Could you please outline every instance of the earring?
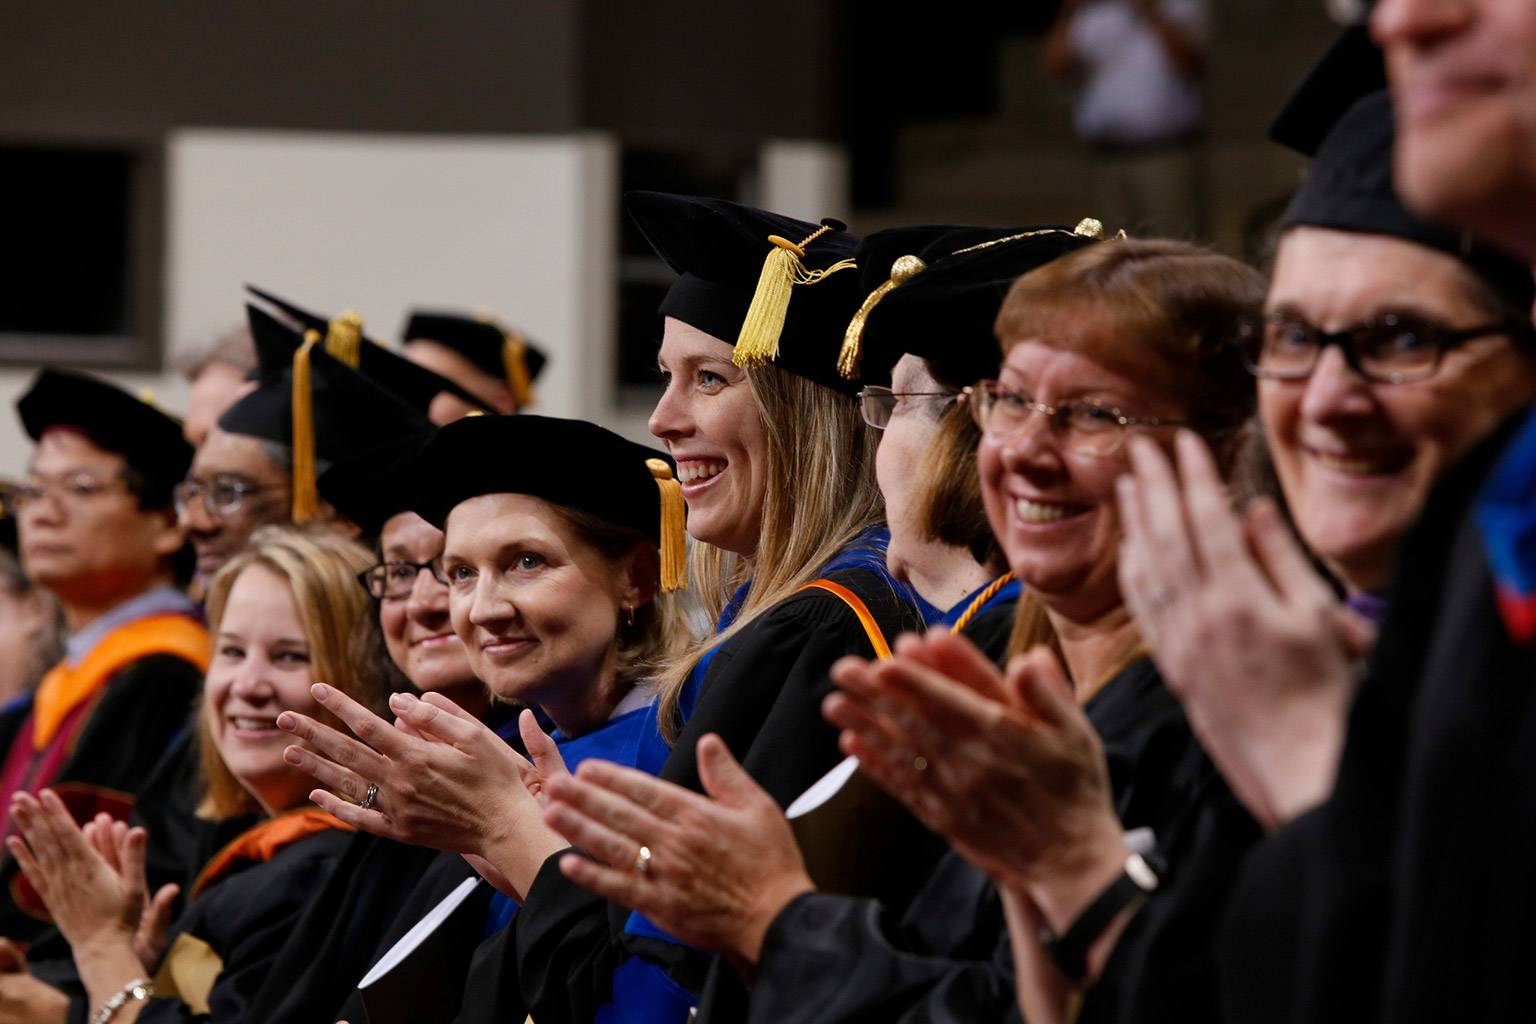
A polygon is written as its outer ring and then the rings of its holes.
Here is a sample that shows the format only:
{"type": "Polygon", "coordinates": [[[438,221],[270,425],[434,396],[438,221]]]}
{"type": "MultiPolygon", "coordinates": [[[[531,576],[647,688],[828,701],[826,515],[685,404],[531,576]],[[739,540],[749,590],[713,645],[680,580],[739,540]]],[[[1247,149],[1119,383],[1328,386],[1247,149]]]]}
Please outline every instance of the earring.
{"type": "Polygon", "coordinates": [[[624,611],[627,623],[631,627],[635,627],[635,607],[626,605],[624,607],[624,611]]]}

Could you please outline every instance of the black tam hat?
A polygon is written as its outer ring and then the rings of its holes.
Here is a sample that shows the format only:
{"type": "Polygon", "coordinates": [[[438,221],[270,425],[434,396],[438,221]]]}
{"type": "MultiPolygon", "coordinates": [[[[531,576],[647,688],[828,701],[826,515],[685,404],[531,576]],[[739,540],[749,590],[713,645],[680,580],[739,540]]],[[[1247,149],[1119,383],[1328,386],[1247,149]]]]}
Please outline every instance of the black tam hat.
{"type": "Polygon", "coordinates": [[[369,379],[315,340],[304,341],[296,331],[256,307],[246,307],[258,357],[257,388],[237,402],[219,420],[220,428],[230,433],[255,437],[293,448],[293,521],[302,523],[313,516],[316,508],[315,473],[318,462],[332,463],[354,453],[394,441],[404,442],[430,426],[424,412],[377,381],[369,379]]]}
{"type": "Polygon", "coordinates": [[[1305,226],[1393,236],[1448,254],[1465,264],[1513,311],[1528,319],[1536,289],[1529,267],[1467,233],[1424,220],[1406,208],[1395,189],[1393,175],[1395,128],[1391,95],[1385,89],[1380,54],[1361,28],[1351,29],[1315,67],[1271,127],[1272,138],[1314,159],[1305,179],[1281,221],[1282,228],[1305,226]]]}
{"type": "Polygon", "coordinates": [[[484,374],[506,382],[520,410],[534,402],[533,385],[547,363],[547,355],[518,331],[505,327],[494,319],[431,311],[412,311],[401,336],[402,343],[419,340],[436,342],[458,353],[484,374]]]}
{"type": "Polygon", "coordinates": [[[99,449],[118,455],[145,481],[141,499],[146,507],[164,508],[172,503],[172,491],[189,470],[195,449],[184,439],[181,421],[158,409],[150,399],[141,399],[99,378],[57,369],[44,369],[37,375],[28,391],[17,401],[17,410],[28,436],[36,441],[51,429],[77,430],[99,449]]]}
{"type": "Polygon", "coordinates": [[[860,384],[838,374],[834,363],[843,332],[862,299],[854,256],[859,241],[839,222],[828,218],[818,225],[726,201],[653,192],[630,192],[625,195],[625,207],[657,254],[680,276],[658,311],[733,345],[737,365],[774,365],[847,395],[856,392],[860,384]]]}
{"type": "Polygon", "coordinates": [[[1003,356],[993,325],[1008,289],[1019,276],[1103,237],[1103,226],[1089,217],[1075,227],[998,228],[963,226],[921,226],[890,229],[874,233],[862,242],[857,259],[867,297],[847,328],[839,362],[839,370],[872,381],[888,378],[896,362],[907,352],[924,358],[937,379],[956,388],[996,376],[1003,356]]]}
{"type": "Polygon", "coordinates": [[[442,529],[453,508],[465,500],[487,494],[523,494],[585,512],[608,523],[633,529],[657,542],[661,555],[661,589],[677,590],[686,586],[685,524],[682,494],[670,458],[589,422],[530,415],[510,416],[470,416],[441,428],[399,475],[412,495],[406,507],[442,529]]]}

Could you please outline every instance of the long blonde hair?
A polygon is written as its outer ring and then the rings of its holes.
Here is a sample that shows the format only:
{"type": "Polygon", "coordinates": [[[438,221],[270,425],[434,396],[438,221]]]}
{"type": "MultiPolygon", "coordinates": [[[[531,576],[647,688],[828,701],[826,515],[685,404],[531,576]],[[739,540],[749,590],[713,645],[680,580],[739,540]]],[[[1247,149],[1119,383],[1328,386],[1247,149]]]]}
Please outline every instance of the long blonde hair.
{"type": "Polygon", "coordinates": [[[730,595],[750,579],[752,588],[731,626],[722,633],[693,641],[666,664],[659,676],[660,721],[664,737],[674,741],[680,729],[677,703],[690,672],[706,651],[734,637],[762,614],[817,577],[819,569],[864,530],[882,521],[885,507],[874,476],[874,454],[879,438],[863,426],[856,401],[849,397],[771,364],[745,370],[766,442],[766,480],[761,532],[754,555],[743,558],[706,543],[696,543],[690,560],[692,586],[713,621],[717,621],[730,595]]]}
{"type": "MultiPolygon", "coordinates": [[[[258,565],[280,576],[290,587],[304,629],[314,676],[374,710],[381,710],[386,695],[380,679],[360,672],[349,654],[351,636],[359,621],[372,615],[371,601],[355,577],[372,563],[370,553],[361,544],[334,533],[270,525],[255,531],[246,547],[220,569],[209,585],[207,611],[210,632],[217,636],[235,581],[248,569],[258,565]]],[[[199,718],[198,745],[204,792],[196,814],[206,820],[222,820],[258,810],[258,804],[225,764],[213,739],[210,721],[212,710],[205,704],[199,718]]],[[[325,711],[316,717],[340,729],[346,728],[325,711]]]]}

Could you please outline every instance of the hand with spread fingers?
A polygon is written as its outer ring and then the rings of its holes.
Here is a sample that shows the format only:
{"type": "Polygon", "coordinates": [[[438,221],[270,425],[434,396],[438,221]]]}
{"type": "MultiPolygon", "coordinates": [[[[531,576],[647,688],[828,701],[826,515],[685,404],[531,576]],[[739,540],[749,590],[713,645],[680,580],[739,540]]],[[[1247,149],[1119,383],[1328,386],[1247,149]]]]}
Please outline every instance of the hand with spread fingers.
{"type": "Polygon", "coordinates": [[[1370,626],[1339,602],[1290,534],[1273,502],[1256,500],[1245,517],[1234,512],[1211,455],[1199,438],[1185,432],[1177,440],[1178,473],[1158,446],[1132,439],[1133,477],[1120,481],[1121,518],[1125,533],[1119,567],[1122,590],[1167,685],[1183,702],[1190,724],[1235,793],[1261,823],[1272,829],[1321,801],[1332,788],[1353,689],[1351,662],[1365,655],[1374,637],[1370,626]]]}
{"type": "Polygon", "coordinates": [[[1126,856],[1123,832],[1114,810],[1107,765],[1097,734],[1078,705],[1054,655],[1042,647],[1016,658],[1002,674],[968,640],[945,633],[899,640],[894,658],[876,663],[847,657],[833,667],[832,679],[842,690],[826,698],[825,717],[842,730],[841,749],[859,758],[862,770],[997,882],[1026,893],[1055,928],[1069,923],[1120,871],[1126,856]]]}
{"type": "MultiPolygon", "coordinates": [[[[404,842],[479,857],[521,899],[545,858],[568,844],[544,824],[536,793],[547,784],[547,777],[565,772],[551,742],[534,744],[535,764],[520,756],[489,728],[440,694],[394,694],[389,703],[399,722],[393,725],[332,687],[317,683],[312,691],[317,701],[351,730],[351,735],[297,712],[285,711],[276,723],[302,743],[286,748],[285,760],[315,777],[323,787],[310,793],[318,806],[357,828],[404,842]]],[[[524,732],[540,732],[525,711],[524,732]]]]}
{"type": "Polygon", "coordinates": [[[551,780],[546,821],[596,860],[571,853],[559,865],[566,877],[609,900],[641,912],[662,929],[693,947],[718,953],[747,974],[756,965],[768,927],[790,900],[814,889],[787,821],[775,801],[743,770],[717,735],[701,737],[696,750],[704,796],[629,768],[597,760],[584,762],[574,777],[551,780]]]}

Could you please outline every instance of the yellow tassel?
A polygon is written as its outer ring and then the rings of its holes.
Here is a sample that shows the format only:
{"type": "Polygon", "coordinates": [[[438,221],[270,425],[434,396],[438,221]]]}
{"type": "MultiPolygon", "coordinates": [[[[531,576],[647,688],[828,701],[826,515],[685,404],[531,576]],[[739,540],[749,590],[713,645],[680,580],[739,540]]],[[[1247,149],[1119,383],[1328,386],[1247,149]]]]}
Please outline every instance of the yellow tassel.
{"type": "Polygon", "coordinates": [[[363,329],[363,319],[356,311],[348,310],[329,323],[324,343],[326,352],[334,358],[351,368],[355,369],[359,366],[363,329]]]}
{"type": "Polygon", "coordinates": [[[685,508],[681,485],[673,476],[670,466],[663,459],[646,459],[646,464],[656,481],[660,498],[661,519],[660,530],[661,590],[667,593],[687,588],[687,570],[685,508]]]}
{"type": "Polygon", "coordinates": [[[304,342],[294,355],[292,370],[292,523],[303,524],[314,518],[318,510],[318,496],[316,484],[316,460],[311,379],[311,351],[321,340],[318,331],[307,331],[304,342]]]}
{"type": "Polygon", "coordinates": [[[773,247],[765,258],[760,278],[733,351],[733,362],[739,366],[761,366],[776,359],[780,350],[780,342],[793,287],[797,284],[814,284],[834,273],[856,267],[854,260],[843,260],[823,270],[809,271],[804,267],[805,247],[836,227],[824,225],[798,244],[777,235],[767,236],[773,247]]]}
{"type": "Polygon", "coordinates": [[[904,255],[893,262],[890,278],[870,293],[850,322],[838,356],[837,369],[844,378],[852,379],[857,376],[862,355],[862,341],[867,319],[874,308],[892,291],[926,269],[926,263],[916,255],[904,255]]]}
{"type": "Polygon", "coordinates": [[[530,407],[535,400],[526,357],[527,346],[522,337],[515,331],[505,331],[502,356],[507,382],[519,411],[530,407]]]}

